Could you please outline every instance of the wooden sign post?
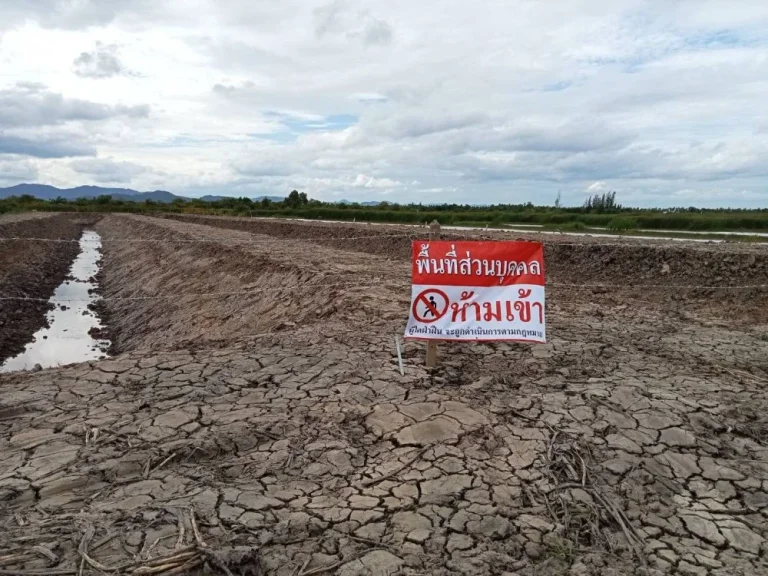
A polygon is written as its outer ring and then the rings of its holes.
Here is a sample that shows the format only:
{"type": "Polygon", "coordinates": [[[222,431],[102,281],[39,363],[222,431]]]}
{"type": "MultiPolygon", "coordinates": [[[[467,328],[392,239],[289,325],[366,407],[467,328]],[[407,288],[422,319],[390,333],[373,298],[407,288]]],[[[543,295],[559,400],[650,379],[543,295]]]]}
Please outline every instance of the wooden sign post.
{"type": "MultiPolygon", "coordinates": [[[[430,341],[427,343],[426,362],[426,367],[431,368],[437,364],[437,345],[435,341],[430,341]]],[[[429,241],[440,240],[441,232],[441,228],[439,223],[437,220],[433,220],[430,224],[429,241]]]]}

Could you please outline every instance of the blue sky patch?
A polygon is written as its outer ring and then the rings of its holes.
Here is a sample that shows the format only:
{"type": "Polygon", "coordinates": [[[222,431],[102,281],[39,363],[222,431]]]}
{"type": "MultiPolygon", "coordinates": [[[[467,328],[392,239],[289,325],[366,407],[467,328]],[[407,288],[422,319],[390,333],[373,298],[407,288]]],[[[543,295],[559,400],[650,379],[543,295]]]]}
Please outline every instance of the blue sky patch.
{"type": "Polygon", "coordinates": [[[263,114],[265,118],[273,120],[282,125],[284,129],[273,132],[257,133],[249,133],[248,136],[252,138],[271,141],[279,143],[288,143],[294,141],[303,134],[314,132],[339,131],[358,123],[358,116],[346,114],[339,114],[309,118],[310,114],[305,117],[277,111],[265,111],[263,114]]]}
{"type": "Polygon", "coordinates": [[[567,81],[559,81],[551,84],[545,85],[542,89],[542,91],[547,92],[557,92],[562,91],[567,89],[573,85],[573,81],[567,81]]]}
{"type": "Polygon", "coordinates": [[[342,130],[357,123],[359,117],[348,114],[337,114],[313,118],[305,117],[274,111],[265,111],[264,116],[277,121],[284,125],[290,131],[299,134],[308,132],[342,130]]]}
{"type": "Polygon", "coordinates": [[[740,34],[734,30],[723,29],[721,30],[703,32],[695,35],[689,36],[684,39],[685,43],[688,47],[702,49],[730,47],[739,47],[752,45],[753,43],[750,39],[740,34]]]}

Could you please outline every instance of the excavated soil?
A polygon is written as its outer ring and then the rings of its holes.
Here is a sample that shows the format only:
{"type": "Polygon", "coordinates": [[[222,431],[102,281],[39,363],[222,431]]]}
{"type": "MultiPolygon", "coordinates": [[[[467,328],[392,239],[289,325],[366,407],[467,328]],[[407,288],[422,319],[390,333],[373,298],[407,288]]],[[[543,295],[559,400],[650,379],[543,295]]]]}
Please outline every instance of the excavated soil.
{"type": "MultiPolygon", "coordinates": [[[[644,240],[582,236],[521,234],[517,232],[449,230],[442,235],[443,239],[535,240],[544,242],[549,287],[559,292],[577,290],[584,297],[601,300],[610,297],[617,283],[624,299],[629,296],[633,300],[660,301],[677,308],[676,302],[689,309],[706,309],[709,314],[731,318],[735,313],[750,321],[768,322],[768,266],[768,250],[762,244],[677,242],[649,238],[644,240]],[[724,287],[739,287],[738,291],[721,289],[724,287]],[[759,286],[746,291],[742,286],[759,286]]],[[[163,218],[288,239],[305,240],[346,251],[364,252],[406,261],[411,259],[411,239],[426,238],[428,231],[426,227],[335,224],[319,225],[304,221],[286,221],[263,219],[181,215],[165,215],[163,218]]]]}
{"type": "MultiPolygon", "coordinates": [[[[19,215],[6,215],[0,219],[0,296],[40,298],[47,299],[64,279],[79,250],[77,243],[71,242],[56,243],[26,240],[26,238],[40,238],[74,240],[78,239],[83,229],[83,219],[64,214],[56,215],[45,213],[31,213],[19,215]]],[[[38,301],[0,300],[0,363],[24,350],[35,331],[47,325],[46,313],[49,308],[48,302],[38,301]]]]}
{"type": "Polygon", "coordinates": [[[278,239],[262,236],[256,244],[251,234],[231,231],[224,240],[221,231],[211,227],[135,216],[108,216],[95,227],[102,237],[104,265],[99,279],[106,306],[105,314],[116,352],[141,347],[196,347],[213,342],[227,344],[241,337],[319,324],[328,330],[328,322],[361,324],[371,322],[374,330],[388,321],[402,320],[402,311],[408,307],[409,271],[402,264],[395,268],[388,258],[342,252],[321,246],[308,247],[304,242],[286,243],[278,239]]]}
{"type": "MultiPolygon", "coordinates": [[[[575,271],[548,245],[548,344],[441,344],[438,369],[424,369],[424,344],[404,343],[404,376],[398,370],[394,337],[404,326],[408,305],[409,265],[398,238],[342,240],[374,228],[303,224],[294,237],[265,222],[244,230],[240,220],[182,221],[114,214],[96,225],[104,243],[102,290],[119,356],[110,360],[33,373],[0,376],[0,567],[1,573],[210,573],[302,575],[327,574],[707,575],[718,576],[768,574],[768,400],[768,338],[758,310],[765,302],[740,298],[737,290],[672,297],[675,283],[694,284],[700,261],[727,272],[726,257],[739,274],[723,276],[725,286],[758,280],[765,272],[760,249],[650,245],[606,247],[603,264],[574,252],[575,271]],[[661,297],[636,298],[637,288],[614,288],[605,293],[555,284],[608,282],[625,286],[628,263],[612,256],[641,254],[656,266],[656,250],[682,252],[678,272],[671,257],[661,297]],[[723,302],[741,300],[738,314],[720,314],[723,302]]],[[[644,278],[647,270],[633,271],[628,278],[644,278]]],[[[399,230],[375,227],[379,235],[399,230]]]]}

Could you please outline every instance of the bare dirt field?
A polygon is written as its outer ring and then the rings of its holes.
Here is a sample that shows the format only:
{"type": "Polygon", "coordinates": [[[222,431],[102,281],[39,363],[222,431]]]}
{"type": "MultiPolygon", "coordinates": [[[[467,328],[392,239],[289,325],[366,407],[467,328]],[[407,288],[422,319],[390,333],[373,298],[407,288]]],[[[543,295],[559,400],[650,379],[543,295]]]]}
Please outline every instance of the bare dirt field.
{"type": "MultiPolygon", "coordinates": [[[[439,367],[424,369],[424,344],[404,344],[404,377],[398,370],[394,337],[405,325],[409,298],[409,228],[194,217],[158,218],[108,214],[94,226],[103,238],[102,307],[117,355],[108,360],[37,372],[0,375],[0,574],[193,574],[198,572],[295,575],[333,574],[704,575],[720,576],[768,574],[768,288],[766,247],[546,239],[548,344],[441,344],[439,367]]],[[[478,231],[461,237],[496,236],[478,231]]]]}

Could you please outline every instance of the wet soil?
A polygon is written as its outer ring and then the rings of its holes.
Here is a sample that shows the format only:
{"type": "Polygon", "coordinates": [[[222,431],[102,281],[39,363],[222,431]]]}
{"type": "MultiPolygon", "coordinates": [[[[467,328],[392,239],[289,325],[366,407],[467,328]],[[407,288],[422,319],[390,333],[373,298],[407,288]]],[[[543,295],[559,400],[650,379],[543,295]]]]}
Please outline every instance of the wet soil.
{"type": "MultiPolygon", "coordinates": [[[[501,343],[439,345],[439,368],[425,370],[423,344],[404,342],[405,376],[398,370],[393,336],[403,329],[408,303],[408,260],[384,249],[338,248],[324,225],[310,225],[296,238],[158,218],[112,215],[98,223],[104,246],[103,290],[122,353],[114,359],[30,374],[0,375],[0,569],[97,573],[128,565],[131,573],[223,573],[222,562],[233,573],[301,574],[451,574],[717,576],[768,574],[768,342],[766,326],[754,320],[760,301],[744,301],[743,316],[722,317],[703,294],[694,299],[634,298],[632,290],[595,295],[576,288],[548,292],[548,344],[537,346],[501,343]]],[[[622,264],[614,276],[599,268],[611,282],[621,284],[622,264]]],[[[712,250],[705,257],[722,260],[731,254],[712,250]]]]}
{"type": "Polygon", "coordinates": [[[99,268],[100,252],[100,242],[97,234],[91,230],[85,230],[78,243],[78,253],[65,280],[58,286],[49,301],[53,305],[47,316],[47,326],[34,333],[32,340],[22,353],[10,358],[0,365],[0,372],[5,372],[53,367],[105,358],[102,349],[109,348],[109,342],[100,341],[91,337],[90,330],[97,331],[101,328],[98,316],[93,313],[92,308],[98,287],[92,280],[99,268]]]}
{"type": "MultiPolygon", "coordinates": [[[[72,262],[80,250],[76,242],[51,243],[26,240],[3,240],[3,238],[41,238],[75,240],[79,237],[84,226],[84,220],[80,217],[63,214],[27,214],[8,216],[0,219],[0,296],[23,296],[47,300],[67,275],[72,262]]],[[[21,352],[37,330],[47,325],[46,312],[50,309],[47,302],[0,300],[0,364],[5,360],[21,352]]]]}

